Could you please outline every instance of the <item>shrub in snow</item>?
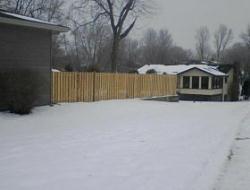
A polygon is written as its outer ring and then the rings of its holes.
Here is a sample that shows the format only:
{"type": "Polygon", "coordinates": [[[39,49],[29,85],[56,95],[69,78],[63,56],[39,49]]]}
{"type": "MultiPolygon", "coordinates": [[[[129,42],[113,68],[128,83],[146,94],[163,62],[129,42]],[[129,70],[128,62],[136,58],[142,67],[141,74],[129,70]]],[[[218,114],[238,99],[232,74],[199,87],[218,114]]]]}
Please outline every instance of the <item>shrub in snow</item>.
{"type": "Polygon", "coordinates": [[[152,69],[151,69],[147,71],[146,74],[157,74],[156,70],[152,69]]]}
{"type": "Polygon", "coordinates": [[[7,109],[12,113],[20,114],[22,115],[31,113],[31,111],[34,106],[34,104],[38,97],[39,93],[39,89],[41,86],[41,79],[42,79],[38,73],[28,70],[15,70],[13,71],[9,71],[1,72],[0,75],[0,84],[1,98],[2,106],[7,109]]]}

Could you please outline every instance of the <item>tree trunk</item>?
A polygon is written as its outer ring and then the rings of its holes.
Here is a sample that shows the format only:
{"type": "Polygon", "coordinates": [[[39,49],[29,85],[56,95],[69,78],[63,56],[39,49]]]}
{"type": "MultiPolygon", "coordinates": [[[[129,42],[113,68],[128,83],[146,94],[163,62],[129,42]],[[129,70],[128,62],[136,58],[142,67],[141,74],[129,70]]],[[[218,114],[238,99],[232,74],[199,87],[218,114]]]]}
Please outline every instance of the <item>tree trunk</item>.
{"type": "Polygon", "coordinates": [[[119,45],[120,41],[118,37],[114,37],[113,40],[112,48],[111,57],[111,71],[115,73],[116,71],[117,73],[117,61],[119,50],[119,45]]]}
{"type": "Polygon", "coordinates": [[[232,88],[232,101],[239,101],[240,89],[239,90],[240,80],[240,63],[236,62],[234,64],[234,71],[232,88]]]}
{"type": "Polygon", "coordinates": [[[77,69],[75,70],[80,71],[80,66],[81,68],[80,64],[81,66],[79,56],[79,51],[77,41],[77,36],[75,35],[77,35],[75,32],[74,37],[74,42],[76,53],[76,63],[74,65],[75,68],[73,69],[77,69]]]}

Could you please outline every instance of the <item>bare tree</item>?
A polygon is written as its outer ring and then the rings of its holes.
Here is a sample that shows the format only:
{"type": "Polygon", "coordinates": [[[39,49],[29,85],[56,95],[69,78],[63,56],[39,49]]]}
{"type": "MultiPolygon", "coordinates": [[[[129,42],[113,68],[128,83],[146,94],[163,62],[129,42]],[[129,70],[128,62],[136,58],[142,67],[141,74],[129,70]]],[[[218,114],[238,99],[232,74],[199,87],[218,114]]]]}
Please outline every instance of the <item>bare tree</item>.
{"type": "Polygon", "coordinates": [[[243,42],[248,48],[249,50],[250,48],[250,25],[248,25],[246,32],[242,33],[241,36],[240,36],[243,41],[243,42]]]}
{"type": "Polygon", "coordinates": [[[125,38],[126,38],[133,28],[136,22],[140,15],[146,13],[147,9],[146,0],[125,0],[127,1],[121,0],[81,0],[84,2],[81,7],[87,7],[91,12],[93,16],[93,21],[103,18],[107,20],[111,26],[113,39],[112,40],[111,63],[111,70],[115,73],[117,70],[117,62],[119,50],[120,42],[125,38]]]}
{"type": "Polygon", "coordinates": [[[170,53],[170,48],[173,47],[173,41],[172,36],[169,32],[168,30],[160,30],[158,34],[158,41],[157,39],[158,48],[157,63],[160,64],[171,64],[169,63],[170,53]]]}
{"type": "Polygon", "coordinates": [[[142,59],[141,63],[142,65],[147,64],[159,64],[168,65],[181,63],[182,61],[186,61],[192,58],[193,58],[192,52],[188,50],[186,50],[174,44],[172,36],[167,29],[162,29],[158,32],[153,29],[148,29],[145,33],[143,38],[142,41],[142,45],[141,49],[142,53],[142,59]]]}
{"type": "Polygon", "coordinates": [[[210,36],[209,29],[205,26],[204,26],[199,29],[198,29],[195,37],[196,41],[196,47],[197,53],[200,59],[200,60],[204,60],[208,56],[209,52],[209,42],[210,36]]]}
{"type": "Polygon", "coordinates": [[[148,29],[145,33],[143,38],[142,41],[143,46],[142,47],[142,64],[156,64],[157,50],[157,45],[158,47],[157,40],[158,36],[157,32],[153,29],[148,29]]]}
{"type": "MultiPolygon", "coordinates": [[[[102,67],[102,70],[107,70],[103,68],[106,66],[106,59],[103,59],[103,56],[109,57],[110,53],[105,55],[107,51],[103,50],[110,44],[111,39],[110,35],[111,31],[106,21],[102,19],[95,20],[95,22],[89,22],[86,20],[91,20],[89,13],[84,12],[85,8],[87,10],[86,4],[81,4],[84,2],[77,2],[73,3],[69,9],[69,13],[68,18],[72,30],[71,34],[72,40],[72,46],[75,52],[75,59],[76,61],[75,66],[77,70],[83,70],[89,67],[102,67]],[[102,62],[102,65],[99,63],[102,62]]],[[[107,48],[110,49],[110,47],[107,48]]]]}
{"type": "Polygon", "coordinates": [[[1,0],[3,1],[2,6],[2,8],[12,12],[15,13],[29,16],[34,17],[39,17],[41,13],[45,8],[45,0],[1,0]]]}
{"type": "Polygon", "coordinates": [[[179,64],[189,60],[193,59],[193,54],[191,50],[187,50],[182,48],[183,47],[176,46],[174,46],[170,48],[169,52],[170,62],[171,60],[170,64],[179,64]]]}
{"type": "Polygon", "coordinates": [[[109,28],[105,25],[95,23],[85,27],[78,31],[78,37],[77,39],[79,43],[82,57],[81,57],[85,62],[85,66],[96,65],[101,61],[101,53],[106,45],[106,44],[109,39],[109,28]]]}
{"type": "Polygon", "coordinates": [[[216,57],[217,61],[221,61],[222,57],[223,59],[224,52],[228,45],[232,42],[233,38],[233,34],[232,29],[228,29],[227,26],[224,25],[220,25],[218,29],[215,31],[214,38],[214,43],[216,50],[216,57]]]}
{"type": "Polygon", "coordinates": [[[170,56],[169,54],[170,50],[170,49],[173,45],[173,40],[171,34],[167,31],[169,30],[163,30],[163,29],[158,32],[153,29],[149,29],[145,32],[142,42],[143,40],[143,51],[143,63],[146,64],[169,64],[170,56]]]}
{"type": "Polygon", "coordinates": [[[120,46],[119,57],[118,61],[119,61],[118,67],[118,71],[121,72],[132,72],[136,70],[140,65],[139,66],[140,60],[139,61],[141,53],[140,50],[140,46],[139,42],[135,39],[134,39],[127,38],[122,41],[120,46]]]}
{"type": "Polygon", "coordinates": [[[45,20],[51,22],[51,21],[55,21],[57,22],[62,20],[63,14],[63,10],[64,0],[1,0],[0,8],[19,14],[28,16],[45,20]]]}
{"type": "Polygon", "coordinates": [[[46,21],[47,20],[49,22],[53,22],[53,21],[57,22],[61,22],[64,21],[64,4],[65,4],[64,0],[47,0],[45,3],[46,7],[45,5],[45,11],[44,16],[46,21]]]}
{"type": "Polygon", "coordinates": [[[243,66],[245,74],[248,76],[246,77],[250,77],[250,26],[249,24],[245,32],[240,35],[242,36],[240,36],[243,42],[243,45],[241,45],[240,58],[241,58],[245,57],[246,61],[245,62],[241,62],[243,66]]]}

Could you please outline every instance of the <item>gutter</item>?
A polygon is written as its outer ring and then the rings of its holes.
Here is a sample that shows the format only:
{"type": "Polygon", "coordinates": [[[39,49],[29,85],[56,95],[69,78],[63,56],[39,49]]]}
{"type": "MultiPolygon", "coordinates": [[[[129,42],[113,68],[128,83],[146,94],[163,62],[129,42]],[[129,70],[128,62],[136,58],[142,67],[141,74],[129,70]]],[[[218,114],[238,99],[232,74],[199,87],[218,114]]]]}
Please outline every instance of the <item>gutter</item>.
{"type": "Polygon", "coordinates": [[[46,24],[36,22],[28,21],[20,19],[7,18],[1,17],[0,18],[0,23],[9,24],[19,26],[21,26],[35,28],[47,30],[49,30],[53,32],[53,34],[57,34],[61,32],[67,32],[71,29],[69,27],[61,26],[60,25],[46,24]]]}

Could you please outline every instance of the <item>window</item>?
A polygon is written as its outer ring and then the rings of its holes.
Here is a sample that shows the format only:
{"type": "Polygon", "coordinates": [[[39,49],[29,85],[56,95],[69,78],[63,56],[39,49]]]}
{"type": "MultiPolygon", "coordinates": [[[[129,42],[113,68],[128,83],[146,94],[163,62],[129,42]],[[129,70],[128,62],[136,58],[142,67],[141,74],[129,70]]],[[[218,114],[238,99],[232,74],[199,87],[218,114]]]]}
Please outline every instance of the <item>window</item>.
{"type": "Polygon", "coordinates": [[[208,89],[209,87],[209,77],[202,77],[202,86],[201,84],[202,89],[208,89]]]}
{"type": "Polygon", "coordinates": [[[192,88],[195,89],[199,89],[199,77],[192,77],[192,88]]]}
{"type": "Polygon", "coordinates": [[[212,79],[212,88],[215,89],[216,89],[216,78],[214,76],[212,79]]]}
{"type": "Polygon", "coordinates": [[[223,78],[217,77],[213,77],[212,84],[213,89],[219,89],[223,87],[223,78]]]}
{"type": "Polygon", "coordinates": [[[183,79],[183,88],[187,89],[190,88],[190,77],[186,76],[184,76],[183,79]]]}
{"type": "Polygon", "coordinates": [[[213,89],[217,89],[218,79],[217,77],[213,77],[212,83],[213,89]]]}

